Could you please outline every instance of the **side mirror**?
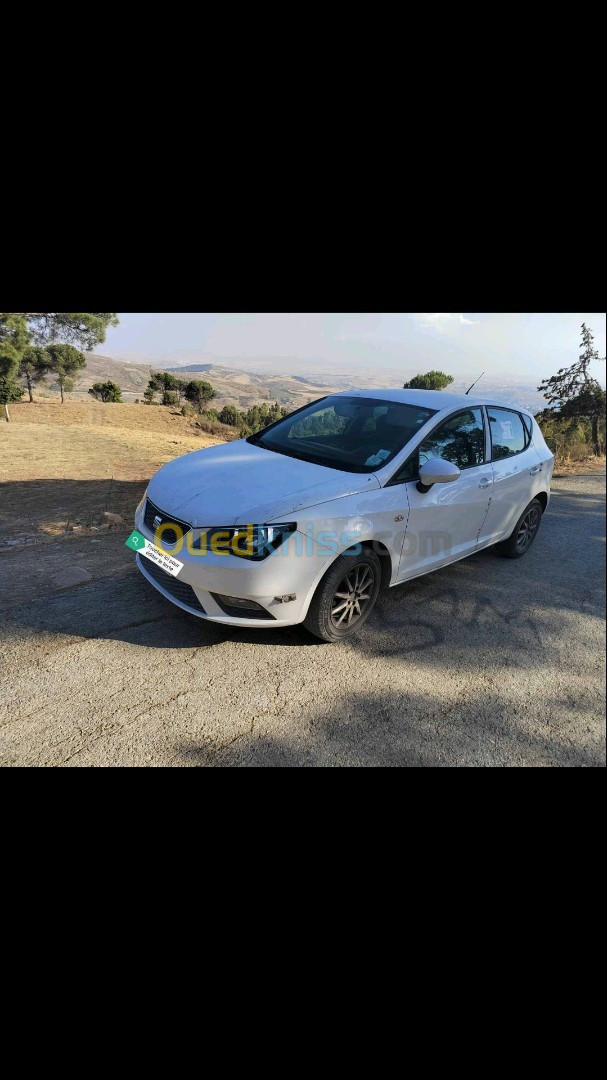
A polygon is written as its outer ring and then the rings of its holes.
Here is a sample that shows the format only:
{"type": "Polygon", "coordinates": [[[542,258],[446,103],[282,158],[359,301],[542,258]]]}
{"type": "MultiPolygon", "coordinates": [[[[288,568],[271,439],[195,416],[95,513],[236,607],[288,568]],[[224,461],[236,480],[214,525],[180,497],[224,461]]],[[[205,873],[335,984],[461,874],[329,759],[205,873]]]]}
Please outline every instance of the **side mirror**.
{"type": "Polygon", "coordinates": [[[434,458],[424,464],[420,468],[419,473],[420,479],[417,487],[420,492],[425,493],[436,483],[451,483],[455,481],[460,477],[461,473],[460,469],[454,464],[446,460],[438,458],[434,458]]]}

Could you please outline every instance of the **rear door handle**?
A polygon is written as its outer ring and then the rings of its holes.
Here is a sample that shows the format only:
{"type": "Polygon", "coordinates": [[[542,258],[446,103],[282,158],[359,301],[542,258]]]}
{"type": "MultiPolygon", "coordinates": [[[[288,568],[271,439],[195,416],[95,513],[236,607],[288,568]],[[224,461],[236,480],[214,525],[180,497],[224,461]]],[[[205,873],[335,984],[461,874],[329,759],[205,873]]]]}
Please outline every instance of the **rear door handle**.
{"type": "Polygon", "coordinates": [[[542,471],[542,467],[543,466],[539,465],[530,469],[530,475],[535,475],[542,471]]]}
{"type": "Polygon", "coordinates": [[[491,480],[487,478],[484,478],[479,481],[478,486],[479,488],[484,489],[490,486],[491,482],[491,480]]]}

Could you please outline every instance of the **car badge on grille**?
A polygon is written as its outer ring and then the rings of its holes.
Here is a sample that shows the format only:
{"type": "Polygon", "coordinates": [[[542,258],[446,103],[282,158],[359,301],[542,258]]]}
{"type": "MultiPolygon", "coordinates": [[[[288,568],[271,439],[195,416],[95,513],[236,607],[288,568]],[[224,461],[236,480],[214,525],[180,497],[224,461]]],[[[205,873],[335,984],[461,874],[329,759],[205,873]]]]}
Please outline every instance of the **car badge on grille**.
{"type": "Polygon", "coordinates": [[[153,524],[155,528],[159,528],[162,523],[162,519],[161,516],[157,515],[156,515],[153,520],[153,524]]]}

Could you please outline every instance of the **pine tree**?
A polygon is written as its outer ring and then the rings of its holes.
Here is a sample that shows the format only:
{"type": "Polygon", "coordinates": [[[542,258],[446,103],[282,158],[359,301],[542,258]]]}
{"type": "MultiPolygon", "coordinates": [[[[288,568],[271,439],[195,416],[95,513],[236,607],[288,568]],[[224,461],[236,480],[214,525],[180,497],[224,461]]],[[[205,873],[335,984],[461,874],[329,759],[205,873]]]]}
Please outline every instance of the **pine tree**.
{"type": "Polygon", "coordinates": [[[453,382],[453,377],[437,370],[433,370],[425,374],[419,374],[409,381],[404,384],[404,389],[415,389],[442,390],[453,382]]]}
{"type": "Polygon", "coordinates": [[[592,361],[604,361],[605,357],[601,358],[597,349],[593,346],[594,338],[590,329],[583,323],[581,328],[582,332],[581,353],[577,362],[568,368],[560,368],[556,375],[541,383],[538,389],[551,404],[557,406],[560,411],[566,410],[566,415],[573,416],[587,417],[591,420],[594,455],[600,455],[598,428],[599,420],[604,412],[605,395],[596,379],[590,376],[588,369],[592,361]]]}
{"type": "Polygon", "coordinates": [[[35,384],[42,380],[47,373],[51,370],[52,361],[47,351],[44,347],[36,346],[31,346],[26,349],[21,358],[19,366],[19,375],[25,382],[29,395],[29,401],[33,404],[33,388],[35,384]]]}
{"type": "Polygon", "coordinates": [[[105,403],[124,403],[121,394],[121,388],[114,382],[110,380],[104,383],[100,382],[94,384],[88,391],[94,398],[105,403]]]}
{"type": "MultiPolygon", "coordinates": [[[[19,389],[15,381],[21,359],[26,349],[33,343],[44,347],[51,342],[63,342],[70,347],[75,343],[89,350],[104,342],[107,328],[118,324],[117,313],[0,313],[0,376],[4,381],[3,398],[19,389]]],[[[62,400],[69,376],[65,375],[61,384],[62,400]]],[[[10,420],[7,401],[3,401],[6,419],[10,420]]]]}
{"type": "Polygon", "coordinates": [[[73,390],[75,375],[86,366],[86,356],[72,345],[68,344],[54,344],[48,346],[46,350],[50,358],[50,371],[55,377],[60,389],[62,405],[64,401],[64,393],[73,390]]]}

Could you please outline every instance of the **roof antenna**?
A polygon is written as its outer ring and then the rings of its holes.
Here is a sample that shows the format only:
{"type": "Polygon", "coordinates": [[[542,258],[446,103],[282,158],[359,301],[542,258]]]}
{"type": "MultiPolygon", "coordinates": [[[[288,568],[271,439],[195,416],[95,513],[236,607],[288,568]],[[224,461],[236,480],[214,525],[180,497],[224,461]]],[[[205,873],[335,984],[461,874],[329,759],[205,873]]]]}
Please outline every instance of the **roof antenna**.
{"type": "Polygon", "coordinates": [[[468,395],[470,391],[482,377],[485,373],[484,370],[479,377],[474,381],[465,393],[467,395],[468,395]]]}

